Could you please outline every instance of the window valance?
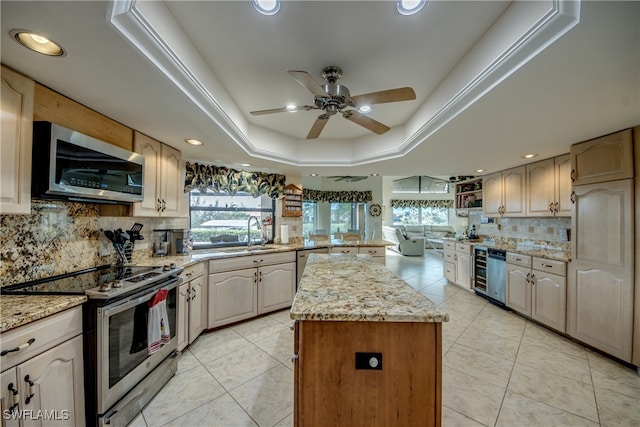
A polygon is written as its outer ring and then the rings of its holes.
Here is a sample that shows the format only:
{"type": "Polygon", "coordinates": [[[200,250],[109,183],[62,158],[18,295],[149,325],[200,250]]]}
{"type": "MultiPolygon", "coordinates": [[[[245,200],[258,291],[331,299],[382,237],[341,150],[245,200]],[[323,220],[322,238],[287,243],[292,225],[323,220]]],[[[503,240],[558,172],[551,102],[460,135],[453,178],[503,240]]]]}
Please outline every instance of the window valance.
{"type": "Polygon", "coordinates": [[[284,194],[286,176],[278,174],[271,174],[260,172],[253,172],[241,171],[224,167],[186,162],[185,184],[184,191],[187,192],[196,189],[203,191],[210,190],[216,193],[224,192],[230,195],[234,195],[238,192],[244,192],[256,197],[260,195],[267,195],[272,198],[277,198],[284,194]]]}
{"type": "Polygon", "coordinates": [[[303,191],[303,200],[307,202],[328,202],[351,203],[364,203],[372,201],[372,191],[327,191],[315,190],[304,188],[303,191]]]}
{"type": "Polygon", "coordinates": [[[408,207],[413,208],[422,208],[426,207],[439,208],[453,208],[453,200],[403,200],[393,199],[389,201],[392,208],[404,208],[408,207]]]}

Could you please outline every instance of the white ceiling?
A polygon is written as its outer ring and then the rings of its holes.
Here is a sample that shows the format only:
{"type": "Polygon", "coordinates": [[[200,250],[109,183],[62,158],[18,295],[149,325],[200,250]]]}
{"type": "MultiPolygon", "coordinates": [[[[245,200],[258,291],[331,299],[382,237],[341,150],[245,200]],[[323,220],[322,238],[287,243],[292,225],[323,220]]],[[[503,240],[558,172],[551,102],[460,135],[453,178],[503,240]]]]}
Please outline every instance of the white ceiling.
{"type": "Polygon", "coordinates": [[[419,14],[409,17],[400,16],[390,1],[284,1],[279,14],[269,17],[256,14],[249,1],[49,2],[1,1],[1,62],[124,124],[180,149],[186,159],[228,165],[250,162],[252,169],[292,174],[349,175],[474,175],[477,168],[490,172],[525,163],[522,155],[533,151],[540,159],[568,152],[569,144],[640,124],[640,2],[493,1],[430,1],[419,14]],[[354,95],[405,86],[414,87],[417,100],[377,105],[371,117],[393,128],[379,137],[337,115],[332,117],[318,140],[304,140],[319,111],[250,116],[249,111],[313,103],[313,95],[285,72],[290,69],[307,70],[321,83],[320,71],[327,65],[339,65],[344,71],[341,81],[354,95]],[[28,51],[10,38],[9,31],[17,28],[38,31],[63,45],[69,53],[63,58],[51,58],[28,51]],[[206,145],[196,148],[185,145],[184,138],[200,138],[206,145]]]}

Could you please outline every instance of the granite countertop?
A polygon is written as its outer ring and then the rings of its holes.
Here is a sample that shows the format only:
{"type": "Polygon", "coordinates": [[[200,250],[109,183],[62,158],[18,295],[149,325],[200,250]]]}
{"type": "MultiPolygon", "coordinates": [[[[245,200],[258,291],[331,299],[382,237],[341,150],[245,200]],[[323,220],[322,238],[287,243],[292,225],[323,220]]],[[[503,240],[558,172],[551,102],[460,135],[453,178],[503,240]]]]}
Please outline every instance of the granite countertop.
{"type": "Polygon", "coordinates": [[[478,240],[458,240],[454,238],[445,238],[445,240],[468,243],[473,245],[482,246],[504,250],[509,252],[532,256],[547,259],[567,262],[571,262],[571,252],[564,250],[551,248],[529,247],[512,244],[495,244],[493,241],[485,242],[478,240]]]}
{"type": "Polygon", "coordinates": [[[4,332],[68,309],[82,304],[87,301],[87,297],[80,295],[3,295],[0,299],[0,333],[4,332]]]}
{"type": "Polygon", "coordinates": [[[291,309],[291,319],[299,320],[358,321],[417,322],[444,322],[449,320],[448,314],[423,295],[414,289],[384,266],[366,255],[311,254],[309,258],[291,309]]]}

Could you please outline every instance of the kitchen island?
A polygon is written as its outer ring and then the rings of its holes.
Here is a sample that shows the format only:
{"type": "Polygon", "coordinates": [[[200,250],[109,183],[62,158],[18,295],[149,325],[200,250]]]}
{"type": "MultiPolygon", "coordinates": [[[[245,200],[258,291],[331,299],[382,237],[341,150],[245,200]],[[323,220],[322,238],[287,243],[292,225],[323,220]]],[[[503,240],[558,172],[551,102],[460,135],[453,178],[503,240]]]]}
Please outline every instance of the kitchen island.
{"type": "Polygon", "coordinates": [[[299,427],[329,425],[342,426],[439,426],[441,422],[442,322],[448,321],[448,314],[440,309],[435,304],[367,255],[331,255],[311,254],[291,310],[291,316],[295,321],[294,359],[295,363],[294,425],[299,427]]]}

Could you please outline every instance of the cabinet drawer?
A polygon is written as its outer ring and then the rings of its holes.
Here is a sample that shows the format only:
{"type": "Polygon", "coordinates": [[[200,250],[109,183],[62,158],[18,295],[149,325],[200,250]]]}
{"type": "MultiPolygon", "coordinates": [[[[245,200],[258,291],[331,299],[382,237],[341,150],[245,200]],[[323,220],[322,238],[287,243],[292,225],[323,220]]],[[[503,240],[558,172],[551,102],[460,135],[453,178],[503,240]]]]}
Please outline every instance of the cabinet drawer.
{"type": "Polygon", "coordinates": [[[185,268],[182,274],[184,280],[187,281],[198,277],[205,274],[205,268],[206,266],[204,262],[201,262],[194,265],[185,268]]]}
{"type": "Polygon", "coordinates": [[[385,247],[359,247],[358,249],[358,253],[361,254],[365,254],[369,255],[373,257],[378,257],[385,256],[385,247]]]}
{"type": "Polygon", "coordinates": [[[506,262],[508,263],[517,265],[525,267],[531,267],[531,257],[530,255],[526,255],[515,253],[507,252],[506,255],[506,262]]]}
{"type": "Polygon", "coordinates": [[[454,263],[455,261],[455,252],[454,252],[450,250],[444,250],[443,253],[443,257],[445,262],[454,263]]]}
{"type": "Polygon", "coordinates": [[[455,243],[455,251],[458,252],[462,252],[468,254],[470,254],[472,245],[468,243],[462,243],[459,242],[455,243]]]}
{"type": "Polygon", "coordinates": [[[443,243],[443,248],[446,250],[456,251],[456,242],[448,240],[444,240],[443,243]]]}
{"type": "Polygon", "coordinates": [[[563,261],[551,260],[543,258],[533,257],[533,270],[545,271],[557,275],[566,276],[566,262],[563,261]]]}
{"type": "Polygon", "coordinates": [[[296,251],[287,251],[285,252],[273,253],[245,256],[239,256],[235,257],[218,259],[209,261],[209,273],[213,273],[225,271],[229,271],[267,265],[284,263],[296,261],[296,251]]]}
{"type": "Polygon", "coordinates": [[[82,307],[78,306],[60,313],[33,322],[15,329],[2,333],[0,346],[2,351],[14,349],[24,345],[33,339],[33,343],[25,347],[18,351],[8,353],[0,358],[3,371],[18,364],[69,339],[82,333],[82,307]]]}
{"type": "Polygon", "coordinates": [[[444,263],[443,261],[443,274],[445,278],[452,282],[455,282],[456,278],[456,269],[455,265],[451,262],[449,262],[445,261],[444,263]]]}
{"type": "Polygon", "coordinates": [[[358,254],[358,247],[337,246],[331,248],[331,253],[336,254],[358,254]]]}

